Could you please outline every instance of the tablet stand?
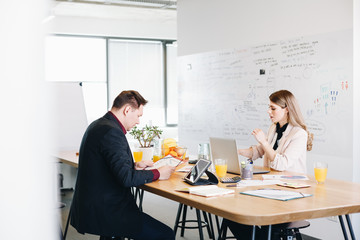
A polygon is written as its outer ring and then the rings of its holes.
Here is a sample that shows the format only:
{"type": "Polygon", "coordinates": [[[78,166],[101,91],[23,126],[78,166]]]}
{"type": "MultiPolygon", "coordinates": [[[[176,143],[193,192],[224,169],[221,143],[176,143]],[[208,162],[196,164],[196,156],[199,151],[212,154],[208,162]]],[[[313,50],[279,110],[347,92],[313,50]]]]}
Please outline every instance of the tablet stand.
{"type": "Polygon", "coordinates": [[[205,172],[208,177],[208,179],[203,179],[199,178],[196,182],[192,183],[187,182],[192,185],[215,185],[219,183],[217,182],[219,182],[217,178],[213,173],[208,171],[207,169],[205,172]]]}

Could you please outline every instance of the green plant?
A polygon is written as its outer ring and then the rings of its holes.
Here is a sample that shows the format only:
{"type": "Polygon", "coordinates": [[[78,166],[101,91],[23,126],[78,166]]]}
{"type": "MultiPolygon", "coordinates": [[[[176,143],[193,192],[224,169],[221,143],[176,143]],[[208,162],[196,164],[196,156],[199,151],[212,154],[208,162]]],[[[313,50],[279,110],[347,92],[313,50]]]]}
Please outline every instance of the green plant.
{"type": "Polygon", "coordinates": [[[163,131],[158,128],[160,127],[156,126],[147,126],[147,125],[141,129],[137,128],[137,126],[133,127],[131,131],[130,130],[130,135],[131,135],[136,139],[137,139],[140,145],[140,147],[150,147],[150,145],[152,141],[156,136],[159,138],[163,131]]]}

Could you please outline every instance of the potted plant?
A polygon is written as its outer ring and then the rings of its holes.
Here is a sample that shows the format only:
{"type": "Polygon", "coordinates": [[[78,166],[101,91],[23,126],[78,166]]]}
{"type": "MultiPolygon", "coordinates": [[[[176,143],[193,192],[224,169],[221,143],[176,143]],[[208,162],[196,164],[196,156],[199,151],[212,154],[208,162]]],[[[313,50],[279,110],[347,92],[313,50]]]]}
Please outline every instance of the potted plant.
{"type": "Polygon", "coordinates": [[[140,146],[140,150],[141,152],[142,150],[143,154],[142,160],[151,160],[152,158],[153,152],[153,148],[151,144],[155,137],[161,138],[160,137],[163,131],[158,128],[160,127],[156,126],[149,126],[147,125],[141,129],[140,130],[137,126],[133,127],[129,134],[135,137],[133,138],[138,140],[140,146]]]}

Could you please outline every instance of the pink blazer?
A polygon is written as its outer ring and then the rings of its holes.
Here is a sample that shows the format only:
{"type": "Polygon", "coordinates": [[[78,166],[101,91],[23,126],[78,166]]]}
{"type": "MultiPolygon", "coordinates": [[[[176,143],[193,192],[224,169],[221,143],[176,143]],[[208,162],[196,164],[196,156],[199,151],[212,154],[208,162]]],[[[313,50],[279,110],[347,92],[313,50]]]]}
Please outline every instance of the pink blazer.
{"type": "MultiPolygon", "coordinates": [[[[264,166],[269,167],[275,170],[280,171],[292,171],[302,173],[306,173],[306,162],[307,140],[307,133],[303,128],[294,126],[289,123],[282,137],[279,142],[274,161],[270,161],[266,154],[264,156],[264,151],[261,145],[256,145],[252,146],[253,151],[252,160],[254,160],[263,157],[264,159],[264,166]]],[[[276,124],[272,124],[268,131],[267,138],[270,145],[273,146],[276,140],[277,135],[276,130],[276,124]]]]}

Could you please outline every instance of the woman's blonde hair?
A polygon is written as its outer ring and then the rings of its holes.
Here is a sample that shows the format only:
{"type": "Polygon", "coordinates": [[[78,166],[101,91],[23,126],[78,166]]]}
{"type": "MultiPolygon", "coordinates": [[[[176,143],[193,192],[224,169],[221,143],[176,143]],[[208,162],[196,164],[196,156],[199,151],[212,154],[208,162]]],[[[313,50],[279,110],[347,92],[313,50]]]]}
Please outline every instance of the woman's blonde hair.
{"type": "Polygon", "coordinates": [[[303,128],[308,134],[307,147],[307,151],[311,151],[312,147],[312,143],[314,135],[308,131],[308,130],[303,117],[298,103],[296,99],[292,93],[290,91],[286,90],[280,90],[273,93],[269,96],[270,101],[271,101],[276,104],[283,108],[287,107],[288,111],[288,122],[293,125],[296,126],[303,128]]]}

